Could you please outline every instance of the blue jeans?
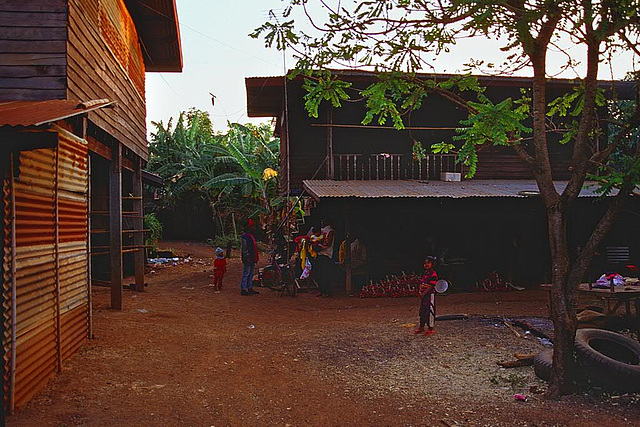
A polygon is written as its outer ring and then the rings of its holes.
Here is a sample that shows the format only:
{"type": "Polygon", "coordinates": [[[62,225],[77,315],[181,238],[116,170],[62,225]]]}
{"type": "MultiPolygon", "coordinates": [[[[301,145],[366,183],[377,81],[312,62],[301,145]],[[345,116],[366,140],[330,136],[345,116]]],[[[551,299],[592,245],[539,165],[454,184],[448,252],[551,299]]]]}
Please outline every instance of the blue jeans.
{"type": "Polygon", "coordinates": [[[248,290],[252,289],[253,285],[253,278],[255,263],[243,263],[243,272],[241,284],[241,290],[248,290]]]}

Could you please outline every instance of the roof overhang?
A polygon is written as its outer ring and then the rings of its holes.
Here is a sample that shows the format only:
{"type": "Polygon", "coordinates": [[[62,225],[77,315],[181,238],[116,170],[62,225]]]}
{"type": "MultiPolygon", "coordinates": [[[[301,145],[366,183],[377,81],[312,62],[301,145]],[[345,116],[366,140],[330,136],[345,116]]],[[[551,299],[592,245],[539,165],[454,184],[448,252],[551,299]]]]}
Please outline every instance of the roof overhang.
{"type": "Polygon", "coordinates": [[[180,33],[175,0],[125,0],[126,5],[135,24],[142,47],[146,72],[181,72],[183,67],[180,33]]]}
{"type": "Polygon", "coordinates": [[[283,111],[282,102],[284,98],[284,83],[285,77],[281,76],[275,77],[255,77],[245,78],[246,93],[247,99],[247,113],[249,117],[279,117],[283,111]]]}
{"type": "Polygon", "coordinates": [[[163,178],[158,175],[153,173],[146,170],[142,170],[142,177],[143,183],[147,184],[154,187],[158,187],[159,188],[163,186],[164,182],[163,178]]]}
{"type": "MultiPolygon", "coordinates": [[[[344,198],[359,199],[388,199],[392,198],[417,199],[441,198],[458,199],[481,198],[525,198],[539,195],[539,190],[535,181],[523,180],[468,180],[457,182],[435,181],[387,180],[353,181],[314,180],[304,180],[303,185],[304,190],[316,200],[344,198]]],[[[579,197],[600,197],[596,191],[599,186],[593,182],[586,182],[579,197]]],[[[568,181],[556,181],[554,184],[559,192],[563,191],[568,181]]],[[[615,195],[618,191],[613,191],[611,195],[615,195]]]]}
{"type": "MultiPolygon", "coordinates": [[[[247,97],[247,112],[249,117],[279,117],[282,113],[282,101],[284,97],[285,76],[272,76],[268,77],[251,77],[245,78],[245,82],[247,97]]],[[[532,78],[515,76],[476,76],[481,85],[489,87],[517,87],[526,88],[532,86],[532,78]]],[[[635,81],[599,81],[599,87],[608,92],[615,87],[619,99],[635,99],[635,81]]],[[[358,82],[371,83],[377,80],[376,73],[367,71],[341,70],[332,70],[333,73],[352,83],[358,82]]],[[[551,79],[546,83],[549,88],[571,87],[579,84],[579,80],[569,79],[551,79]]],[[[418,74],[419,78],[444,80],[461,75],[447,74],[418,74]]],[[[295,80],[302,80],[303,76],[298,76],[295,80]]]]}
{"type": "Polygon", "coordinates": [[[33,127],[37,127],[83,114],[99,109],[114,106],[116,102],[105,99],[98,99],[89,101],[82,102],[71,100],[20,101],[0,101],[0,128],[33,127]]]}

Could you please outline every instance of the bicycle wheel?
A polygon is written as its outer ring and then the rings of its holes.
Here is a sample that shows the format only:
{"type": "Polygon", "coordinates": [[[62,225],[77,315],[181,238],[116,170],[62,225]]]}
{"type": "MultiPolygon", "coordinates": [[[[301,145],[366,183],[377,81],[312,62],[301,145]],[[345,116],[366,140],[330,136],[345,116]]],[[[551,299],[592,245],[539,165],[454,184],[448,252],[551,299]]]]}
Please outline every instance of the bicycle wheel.
{"type": "Polygon", "coordinates": [[[273,290],[282,290],[282,282],[280,279],[280,273],[275,267],[271,266],[266,266],[262,271],[261,278],[260,282],[262,287],[266,287],[273,290]]]}

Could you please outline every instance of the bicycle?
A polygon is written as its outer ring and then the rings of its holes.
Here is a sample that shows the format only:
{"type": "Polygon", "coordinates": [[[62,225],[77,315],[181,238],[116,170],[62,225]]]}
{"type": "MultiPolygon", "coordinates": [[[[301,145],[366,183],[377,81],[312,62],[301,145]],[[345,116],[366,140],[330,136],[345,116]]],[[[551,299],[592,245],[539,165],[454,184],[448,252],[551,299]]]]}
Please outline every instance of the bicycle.
{"type": "Polygon", "coordinates": [[[282,257],[278,254],[277,249],[271,250],[270,259],[270,264],[259,271],[259,276],[260,285],[279,292],[281,297],[285,292],[294,298],[297,294],[298,286],[294,277],[291,266],[287,263],[283,261],[282,257]]]}

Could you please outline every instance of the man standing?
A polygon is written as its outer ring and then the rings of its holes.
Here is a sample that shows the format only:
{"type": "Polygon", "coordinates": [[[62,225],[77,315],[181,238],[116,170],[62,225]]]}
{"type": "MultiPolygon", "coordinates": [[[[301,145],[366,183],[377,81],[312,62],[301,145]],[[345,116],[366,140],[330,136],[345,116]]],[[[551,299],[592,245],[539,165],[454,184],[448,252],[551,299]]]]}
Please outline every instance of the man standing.
{"type": "Polygon", "coordinates": [[[315,276],[319,286],[320,296],[327,297],[331,295],[331,284],[333,276],[334,267],[333,260],[334,238],[334,231],[332,228],[329,220],[326,219],[322,221],[322,239],[320,244],[317,249],[318,253],[314,267],[315,276]]]}
{"type": "Polygon", "coordinates": [[[254,270],[259,258],[256,240],[253,234],[254,221],[248,218],[241,239],[241,251],[243,266],[243,272],[241,284],[241,295],[246,296],[260,293],[254,290],[253,289],[253,278],[254,270]]]}

